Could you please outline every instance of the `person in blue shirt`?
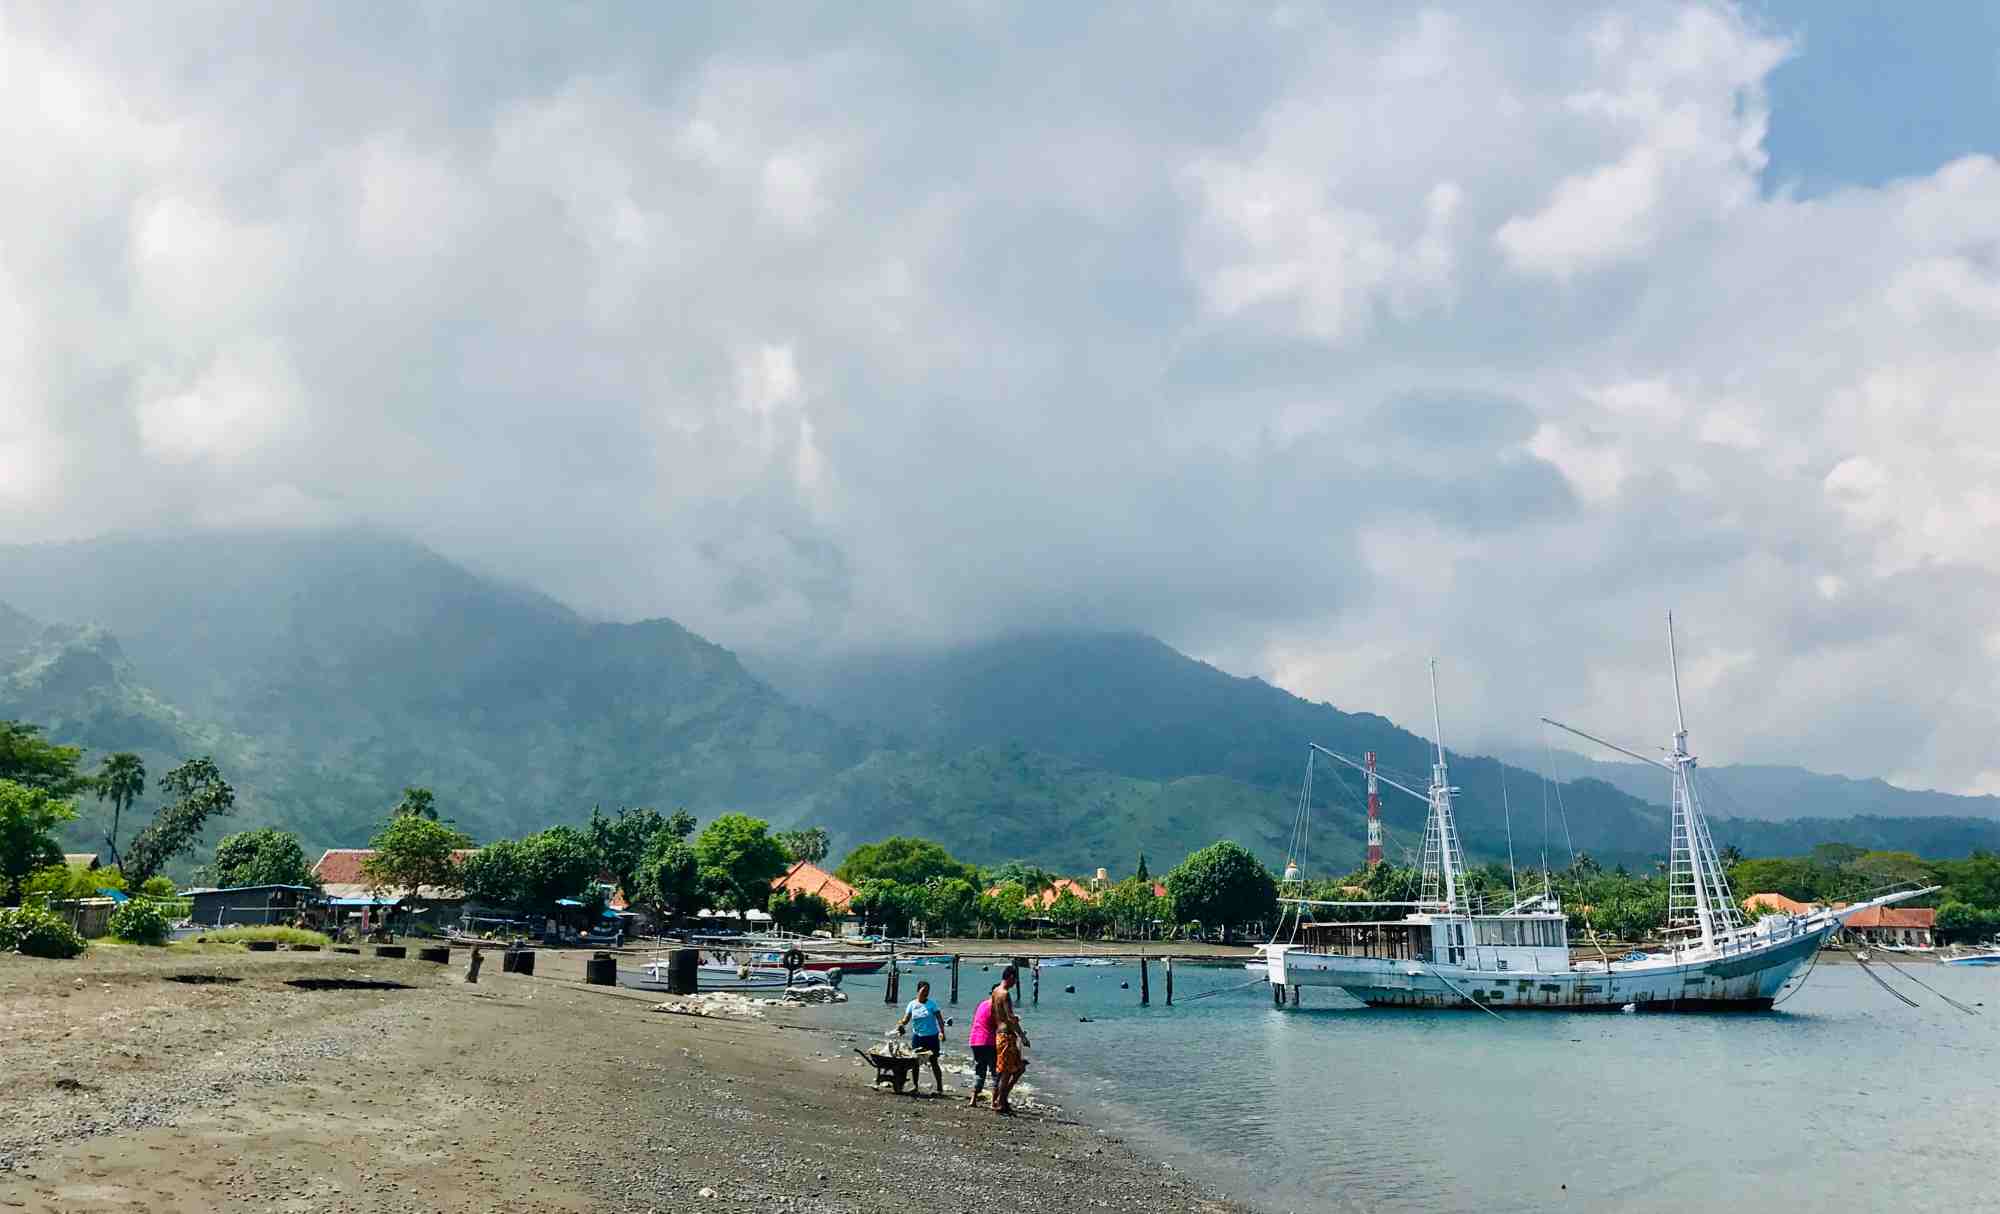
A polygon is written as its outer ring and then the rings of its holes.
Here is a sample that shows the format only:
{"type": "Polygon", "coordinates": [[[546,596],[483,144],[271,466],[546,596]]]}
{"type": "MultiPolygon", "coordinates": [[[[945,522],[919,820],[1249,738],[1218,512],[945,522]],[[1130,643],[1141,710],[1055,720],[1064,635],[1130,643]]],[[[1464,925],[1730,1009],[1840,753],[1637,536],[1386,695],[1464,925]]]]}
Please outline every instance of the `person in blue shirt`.
{"type": "MultiPolygon", "coordinates": [[[[921,980],[916,987],[916,998],[908,1004],[896,1028],[899,1034],[907,1027],[911,1034],[911,1048],[918,1054],[928,1054],[930,1067],[934,1080],[935,1094],[941,1096],[944,1090],[940,1062],[943,1022],[939,1007],[930,997],[930,982],[921,980]]],[[[912,1088],[913,1094],[920,1088],[921,1068],[919,1068],[912,1088]]]]}

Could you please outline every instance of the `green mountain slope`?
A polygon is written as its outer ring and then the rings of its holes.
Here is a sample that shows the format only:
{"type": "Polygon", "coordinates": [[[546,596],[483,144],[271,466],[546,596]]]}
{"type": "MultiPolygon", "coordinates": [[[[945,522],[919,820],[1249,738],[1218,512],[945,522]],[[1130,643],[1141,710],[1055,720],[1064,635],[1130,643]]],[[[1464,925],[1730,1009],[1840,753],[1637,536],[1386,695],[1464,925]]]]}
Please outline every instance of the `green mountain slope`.
{"type": "MultiPolygon", "coordinates": [[[[1054,755],[1085,768],[1152,783],[1213,776],[1242,789],[1264,789],[1265,818],[1233,825],[1242,841],[1270,840],[1278,863],[1310,740],[1356,758],[1373,749],[1383,773],[1421,791],[1427,784],[1432,751],[1427,740],[1379,716],[1306,701],[1254,678],[1235,677],[1181,654],[1153,638],[1126,632],[1019,635],[948,650],[867,655],[816,665],[765,660],[759,667],[781,687],[829,713],[916,746],[951,752],[1003,745],[1054,755]]],[[[1667,850],[1668,819],[1654,779],[1620,787],[1609,781],[1608,764],[1585,764],[1585,777],[1552,784],[1531,769],[1453,752],[1450,761],[1464,845],[1474,857],[1504,859],[1511,846],[1518,859],[1566,864],[1572,846],[1607,863],[1650,864],[1667,850]]],[[[1958,818],[1898,826],[1871,820],[1850,825],[1828,813],[1790,828],[1741,818],[1726,793],[1711,810],[1717,843],[1764,855],[1839,839],[1871,846],[1909,847],[1919,840],[1947,855],[2000,843],[2000,823],[1958,810],[1958,818]]],[[[1357,777],[1322,760],[1316,766],[1313,864],[1361,853],[1363,795],[1357,777]]],[[[1419,849],[1426,806],[1419,800],[1385,788],[1382,805],[1392,856],[1419,849]]]]}
{"type": "MultiPolygon", "coordinates": [[[[746,672],[733,654],[663,619],[633,625],[593,623],[546,599],[481,579],[419,547],[370,532],[110,540],[0,551],[0,599],[30,603],[39,614],[107,623],[119,636],[132,668],[183,721],[203,720],[207,735],[247,739],[230,758],[248,820],[269,820],[301,830],[313,846],[363,842],[405,783],[429,784],[458,823],[483,838],[586,817],[592,804],[687,805],[706,812],[738,807],[776,815],[866,754],[858,734],[785,699],[746,672]]],[[[68,683],[0,700],[0,712],[61,724],[51,733],[101,749],[158,744],[142,715],[121,728],[81,729],[108,698],[68,683]]]]}
{"type": "MultiPolygon", "coordinates": [[[[822,667],[767,662],[765,682],[728,651],[665,619],[629,624],[591,622],[550,599],[486,580],[412,543],[368,531],[114,539],[0,551],[0,716],[44,723],[56,739],[104,751],[138,749],[155,776],[188,755],[212,753],[239,790],[239,812],[215,832],[269,823],[298,831],[310,847],[362,844],[407,783],[433,787],[445,813],[482,840],[585,819],[593,805],[685,806],[703,816],[733,808],[830,830],[836,850],[895,832],[931,835],[976,862],[1023,858],[1073,869],[1126,871],[1142,849],[1161,867],[1217,837],[1233,837],[1282,864],[1309,739],[1351,755],[1377,750],[1384,773],[1420,789],[1428,780],[1429,744],[1381,717],[1307,702],[1255,679],[1235,678],[1141,635],[1099,634],[1017,636],[949,652],[879,656],[822,667]]],[[[1516,855],[1567,861],[1570,841],[1608,863],[1647,864],[1666,851],[1666,813],[1600,779],[1546,787],[1535,774],[1479,756],[1452,756],[1464,839],[1477,859],[1507,855],[1504,778],[1516,855]]],[[[1952,854],[2000,843],[1992,822],[1932,819],[1715,824],[1718,842],[1766,854],[1835,839],[1952,854]]],[[[1362,856],[1363,802],[1358,778],[1321,762],[1315,782],[1312,871],[1344,869],[1362,856]]],[[[1423,802],[1385,791],[1383,807],[1393,856],[1413,853],[1421,841],[1423,802]]]]}

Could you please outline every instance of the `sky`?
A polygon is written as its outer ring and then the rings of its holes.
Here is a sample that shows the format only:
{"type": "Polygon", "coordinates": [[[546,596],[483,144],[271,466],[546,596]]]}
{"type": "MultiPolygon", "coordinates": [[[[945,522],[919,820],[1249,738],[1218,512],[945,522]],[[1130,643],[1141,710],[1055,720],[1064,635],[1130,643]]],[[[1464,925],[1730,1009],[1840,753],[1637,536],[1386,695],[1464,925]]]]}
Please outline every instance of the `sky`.
{"type": "Polygon", "coordinates": [[[1771,2],[1704,4],[643,5],[0,5],[0,533],[45,542],[117,531],[378,524],[609,619],[668,615],[725,644],[776,653],[933,644],[1037,627],[1133,628],[1310,697],[1417,722],[1429,714],[1423,662],[1439,657],[1449,743],[1538,746],[1542,713],[1649,746],[1672,731],[1663,614],[1676,611],[1694,747],[1709,761],[1783,762],[1955,791],[2000,792],[2000,163],[2000,8],[1771,2]]]}

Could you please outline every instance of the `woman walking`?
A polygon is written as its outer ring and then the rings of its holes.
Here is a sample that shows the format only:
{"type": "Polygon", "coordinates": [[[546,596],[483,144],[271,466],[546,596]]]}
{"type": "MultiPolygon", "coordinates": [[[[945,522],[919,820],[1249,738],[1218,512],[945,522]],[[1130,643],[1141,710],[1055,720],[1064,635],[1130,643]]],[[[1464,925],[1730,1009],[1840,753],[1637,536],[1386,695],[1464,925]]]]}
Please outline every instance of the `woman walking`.
{"type": "Polygon", "coordinates": [[[997,1114],[1012,1115],[1011,1093],[1026,1066],[1021,1050],[1031,1044],[1014,1009],[1014,989],[1019,983],[1018,968],[1010,964],[1003,971],[1000,982],[990,995],[991,1017],[995,1035],[995,1087],[991,1106],[997,1114]]]}
{"type": "Polygon", "coordinates": [[[967,1103],[976,1106],[990,1073],[994,1079],[996,1094],[998,1089],[998,1081],[992,999],[990,995],[976,1008],[966,1040],[975,1066],[975,1085],[967,1103]]]}

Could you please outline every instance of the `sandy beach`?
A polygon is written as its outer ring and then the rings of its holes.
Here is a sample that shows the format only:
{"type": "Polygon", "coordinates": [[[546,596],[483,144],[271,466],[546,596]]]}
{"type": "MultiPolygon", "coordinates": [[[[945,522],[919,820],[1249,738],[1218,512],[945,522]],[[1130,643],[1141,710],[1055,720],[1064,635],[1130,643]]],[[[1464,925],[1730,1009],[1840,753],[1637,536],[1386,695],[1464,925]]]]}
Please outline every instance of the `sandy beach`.
{"type": "Polygon", "coordinates": [[[79,962],[0,959],[0,1210],[513,1211],[743,1209],[801,1211],[978,1210],[1038,1205],[1107,1210],[1245,1210],[1049,1105],[1008,1120],[952,1099],[918,1099],[869,1086],[873,1071],[853,1055],[854,1036],[814,1024],[815,1009],[769,1009],[761,1021],[660,1014],[657,996],[577,984],[564,977],[581,957],[548,954],[535,978],[501,974],[491,953],[477,986],[462,982],[466,953],[455,949],[450,967],[342,954],[98,948],[79,962]]]}

